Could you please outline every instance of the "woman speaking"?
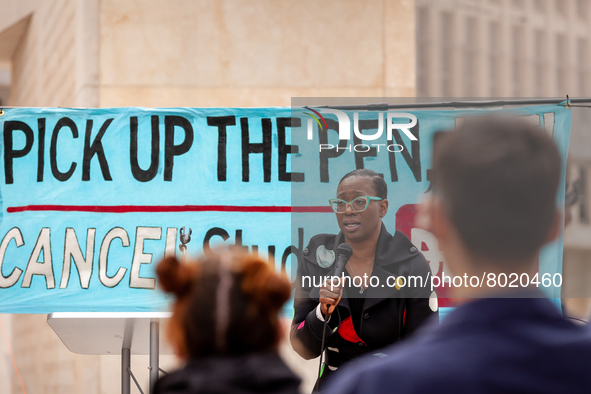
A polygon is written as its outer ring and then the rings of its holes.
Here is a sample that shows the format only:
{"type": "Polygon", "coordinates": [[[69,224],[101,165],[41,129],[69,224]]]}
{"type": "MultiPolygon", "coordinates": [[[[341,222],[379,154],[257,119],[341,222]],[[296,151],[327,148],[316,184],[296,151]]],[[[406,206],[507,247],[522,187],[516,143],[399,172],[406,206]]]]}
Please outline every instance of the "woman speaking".
{"type": "Polygon", "coordinates": [[[293,321],[291,331],[291,342],[293,347],[302,357],[309,359],[317,357],[326,349],[326,357],[318,383],[318,387],[345,362],[365,354],[384,356],[378,349],[394,343],[413,333],[431,315],[438,317],[436,296],[430,290],[430,268],[424,257],[403,233],[397,231],[394,235],[389,234],[381,220],[388,211],[387,184],[376,172],[366,169],[359,169],[346,174],[339,183],[336,198],[330,199],[330,204],[335,213],[340,230],[338,235],[320,234],[312,237],[299,262],[293,321]],[[344,274],[355,280],[344,280],[341,287],[332,287],[328,281],[325,286],[314,287],[311,280],[301,278],[320,278],[334,274],[337,248],[342,242],[352,246],[353,253],[345,266],[344,274]],[[424,287],[414,283],[412,287],[404,280],[412,276],[421,277],[424,287]],[[325,347],[321,349],[324,329],[325,347]],[[323,323],[328,312],[328,321],[323,323]]]}

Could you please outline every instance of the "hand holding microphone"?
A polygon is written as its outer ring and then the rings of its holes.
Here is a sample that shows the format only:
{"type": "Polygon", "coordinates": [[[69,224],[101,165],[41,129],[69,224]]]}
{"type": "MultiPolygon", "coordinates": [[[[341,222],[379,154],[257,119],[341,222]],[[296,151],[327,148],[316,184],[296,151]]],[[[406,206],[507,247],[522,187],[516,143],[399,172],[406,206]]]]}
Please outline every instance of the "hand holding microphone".
{"type": "MultiPolygon", "coordinates": [[[[342,286],[332,286],[328,282],[327,285],[320,288],[320,294],[319,301],[321,305],[321,312],[323,316],[327,316],[327,307],[328,309],[328,315],[331,315],[338,304],[342,296],[342,286]]],[[[336,285],[336,279],[334,283],[336,285]]]]}
{"type": "MultiPolygon", "coordinates": [[[[319,301],[321,306],[321,311],[324,317],[324,324],[321,344],[321,348],[319,364],[318,377],[320,378],[322,374],[322,370],[324,351],[326,328],[329,315],[333,312],[341,298],[343,290],[342,282],[338,283],[339,279],[336,278],[341,278],[347,263],[353,252],[351,246],[346,243],[342,243],[337,248],[336,252],[337,256],[335,269],[332,278],[330,278],[332,282],[326,286],[320,289],[319,301]],[[337,284],[340,286],[330,286],[337,284]]],[[[319,380],[317,380],[313,392],[314,393],[318,392],[318,386],[319,380]]]]}
{"type": "Polygon", "coordinates": [[[321,287],[319,293],[319,301],[321,305],[321,313],[325,316],[332,314],[339,302],[342,296],[343,288],[341,278],[347,263],[353,252],[351,246],[346,243],[342,243],[337,248],[336,252],[337,256],[335,270],[331,279],[331,283],[326,282],[326,286],[321,287]]]}

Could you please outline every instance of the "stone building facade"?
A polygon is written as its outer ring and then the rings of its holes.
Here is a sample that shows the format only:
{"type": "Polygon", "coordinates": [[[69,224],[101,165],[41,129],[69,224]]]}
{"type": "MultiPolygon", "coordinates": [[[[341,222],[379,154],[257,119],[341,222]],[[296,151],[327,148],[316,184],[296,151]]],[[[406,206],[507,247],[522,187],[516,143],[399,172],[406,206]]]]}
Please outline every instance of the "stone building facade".
{"type": "MultiPolygon", "coordinates": [[[[325,1],[229,0],[0,0],[0,100],[2,105],[84,107],[144,106],[148,107],[289,106],[293,97],[538,97],[591,96],[590,0],[329,0],[325,1]]],[[[46,323],[44,315],[0,315],[1,321],[27,393],[110,393],[119,391],[119,358],[115,356],[85,356],[69,353],[46,323]]],[[[580,297],[591,273],[591,150],[591,109],[574,108],[568,175],[569,182],[580,179],[581,195],[572,210],[572,220],[565,232],[564,287],[572,290],[566,305],[568,312],[583,319],[589,316],[589,299],[580,297]]],[[[0,393],[22,393],[5,340],[0,335],[0,393]]],[[[305,362],[293,353],[285,341],[281,351],[289,363],[304,377],[304,390],[310,392],[316,371],[316,361],[305,362]]],[[[147,357],[134,355],[132,364],[141,384],[148,384],[147,357]]],[[[176,366],[174,357],[162,357],[163,368],[176,366]]]]}
{"type": "MultiPolygon", "coordinates": [[[[411,97],[415,95],[415,33],[413,0],[329,0],[325,1],[227,0],[0,0],[0,70],[11,70],[10,97],[1,96],[5,105],[19,106],[106,107],[131,106],[162,107],[211,107],[290,106],[292,97],[379,97],[384,96],[411,97]]],[[[115,356],[83,356],[70,353],[48,326],[44,315],[1,315],[0,321],[5,326],[26,393],[112,393],[120,391],[119,358],[115,356]]],[[[0,394],[22,392],[3,338],[0,338],[0,394]]],[[[315,361],[304,362],[284,341],[282,351],[287,360],[304,378],[303,390],[311,391],[317,366],[315,361]]],[[[144,386],[148,383],[147,356],[133,356],[133,371],[144,386]]],[[[175,365],[174,357],[162,357],[164,370],[175,365]]]]}

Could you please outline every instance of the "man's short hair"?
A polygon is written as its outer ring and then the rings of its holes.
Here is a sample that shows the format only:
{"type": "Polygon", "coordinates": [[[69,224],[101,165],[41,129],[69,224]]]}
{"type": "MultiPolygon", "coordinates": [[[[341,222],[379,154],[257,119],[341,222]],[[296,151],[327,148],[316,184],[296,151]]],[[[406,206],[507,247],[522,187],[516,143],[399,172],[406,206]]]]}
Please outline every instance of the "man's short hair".
{"type": "Polygon", "coordinates": [[[553,140],[545,131],[516,118],[483,118],[467,121],[455,131],[438,133],[434,139],[433,164],[434,177],[433,192],[441,196],[444,209],[472,256],[505,263],[510,266],[512,262],[521,261],[534,257],[546,240],[552,228],[556,213],[556,198],[561,172],[561,157],[553,140]]]}

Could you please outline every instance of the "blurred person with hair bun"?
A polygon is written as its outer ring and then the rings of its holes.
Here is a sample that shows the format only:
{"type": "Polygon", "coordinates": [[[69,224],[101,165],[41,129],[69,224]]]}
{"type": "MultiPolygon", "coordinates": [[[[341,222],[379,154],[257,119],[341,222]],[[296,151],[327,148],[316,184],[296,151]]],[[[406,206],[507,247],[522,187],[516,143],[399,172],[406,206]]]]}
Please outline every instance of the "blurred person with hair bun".
{"type": "Polygon", "coordinates": [[[291,290],[290,281],[275,273],[272,266],[257,256],[233,250],[223,250],[207,254],[190,264],[183,264],[173,257],[165,257],[157,267],[158,280],[164,291],[175,296],[172,315],[168,328],[168,335],[179,357],[186,361],[186,365],[181,369],[159,379],[154,388],[154,394],[233,393],[298,393],[300,379],[287,367],[278,354],[278,346],[281,339],[281,329],[278,315],[284,303],[290,298],[291,290]]]}

